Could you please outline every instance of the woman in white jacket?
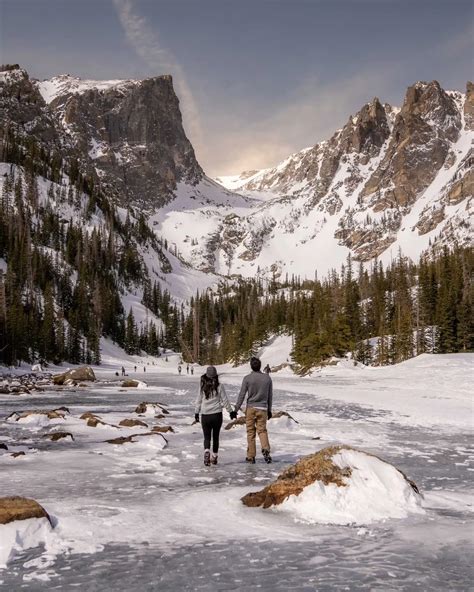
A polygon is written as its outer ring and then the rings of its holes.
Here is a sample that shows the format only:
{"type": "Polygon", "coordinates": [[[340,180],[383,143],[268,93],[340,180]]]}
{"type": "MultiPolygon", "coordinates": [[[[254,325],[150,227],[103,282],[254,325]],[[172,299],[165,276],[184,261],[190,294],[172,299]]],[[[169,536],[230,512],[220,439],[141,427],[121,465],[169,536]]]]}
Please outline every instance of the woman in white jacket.
{"type": "Polygon", "coordinates": [[[231,419],[235,418],[236,414],[229,402],[223,385],[219,383],[217,371],[214,366],[209,366],[204,374],[201,378],[199,391],[195,406],[195,420],[199,422],[199,414],[201,414],[201,424],[204,436],[204,465],[217,464],[218,457],[219,439],[220,430],[222,426],[223,418],[222,410],[225,406],[230,415],[231,419]],[[212,455],[210,450],[211,446],[211,436],[212,438],[212,455]]]}

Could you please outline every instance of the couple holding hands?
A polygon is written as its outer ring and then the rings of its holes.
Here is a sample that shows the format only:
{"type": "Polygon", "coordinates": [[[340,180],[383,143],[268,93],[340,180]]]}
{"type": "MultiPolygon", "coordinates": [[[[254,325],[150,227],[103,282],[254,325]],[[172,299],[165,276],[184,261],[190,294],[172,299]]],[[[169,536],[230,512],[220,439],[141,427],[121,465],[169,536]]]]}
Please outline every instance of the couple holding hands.
{"type": "Polygon", "coordinates": [[[217,464],[219,443],[219,436],[223,420],[222,408],[226,408],[230,415],[231,419],[235,419],[247,395],[247,404],[245,413],[247,433],[247,451],[246,462],[255,464],[256,448],[256,437],[258,433],[265,462],[271,463],[270,448],[266,424],[268,419],[272,418],[272,381],[268,373],[261,373],[261,360],[253,356],[250,361],[251,373],[244,377],[238,398],[234,410],[227,397],[224,386],[220,383],[217,371],[214,366],[209,366],[205,374],[201,377],[199,392],[195,406],[195,420],[201,423],[204,436],[204,465],[217,464]]]}

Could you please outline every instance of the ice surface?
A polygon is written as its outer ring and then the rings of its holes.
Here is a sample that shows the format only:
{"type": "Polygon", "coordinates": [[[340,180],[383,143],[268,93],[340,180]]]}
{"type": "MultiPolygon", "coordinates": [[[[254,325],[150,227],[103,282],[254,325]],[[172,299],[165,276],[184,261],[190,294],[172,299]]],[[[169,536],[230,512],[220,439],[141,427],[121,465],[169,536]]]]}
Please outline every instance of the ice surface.
{"type": "MultiPolygon", "coordinates": [[[[245,465],[245,426],[222,432],[218,466],[207,468],[202,466],[202,436],[200,424],[193,425],[193,403],[202,368],[196,367],[194,376],[177,374],[178,355],[169,354],[169,361],[150,359],[146,374],[147,390],[123,389],[115,373],[124,364],[130,378],[144,379],[143,367],[133,372],[134,357],[120,357],[110,348],[104,368],[93,368],[101,382],[85,388],[61,388],[34,395],[1,396],[0,438],[11,450],[0,450],[1,495],[24,495],[37,500],[58,521],[52,535],[41,546],[18,551],[0,577],[6,590],[15,590],[26,584],[33,591],[82,588],[113,592],[132,589],[189,590],[344,590],[350,581],[350,590],[468,590],[472,579],[472,530],[474,449],[467,388],[474,355],[425,356],[391,368],[375,369],[331,367],[325,373],[299,379],[286,371],[274,374],[275,409],[285,410],[299,421],[288,430],[287,418],[268,422],[274,463],[267,466],[259,456],[256,466],[245,465]],[[396,466],[417,483],[425,497],[421,507],[424,513],[398,513],[396,519],[370,522],[376,504],[359,508],[358,527],[299,522],[290,513],[244,507],[239,498],[266,485],[296,459],[327,446],[343,443],[374,454],[396,466]],[[42,437],[58,426],[39,427],[2,421],[10,412],[31,409],[54,409],[63,404],[70,409],[59,429],[73,433],[75,441],[52,442],[42,437]],[[166,405],[170,415],[158,420],[153,415],[141,417],[148,427],[116,428],[122,419],[139,417],[133,411],[142,400],[166,405]],[[102,428],[90,428],[79,416],[89,410],[109,425],[102,428]],[[155,425],[172,425],[176,432],[161,436],[143,436],[155,425]],[[134,441],[117,446],[104,440],[141,433],[134,441]],[[21,446],[27,454],[17,459],[9,455],[21,446]]],[[[231,401],[235,401],[242,377],[249,369],[226,366],[219,369],[231,401]]],[[[268,360],[281,360],[287,353],[278,338],[265,349],[268,360]]],[[[394,489],[393,508],[402,500],[404,489],[394,489]]],[[[380,493],[385,491],[392,478],[382,473],[380,493]]],[[[370,477],[375,487],[377,468],[370,465],[370,477]]]]}

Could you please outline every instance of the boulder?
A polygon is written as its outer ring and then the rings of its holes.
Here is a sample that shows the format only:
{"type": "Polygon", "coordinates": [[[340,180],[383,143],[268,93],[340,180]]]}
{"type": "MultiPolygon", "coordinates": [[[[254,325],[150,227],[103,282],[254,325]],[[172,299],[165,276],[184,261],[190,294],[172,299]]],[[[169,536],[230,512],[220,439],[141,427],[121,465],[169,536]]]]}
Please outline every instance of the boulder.
{"type": "Polygon", "coordinates": [[[376,456],[347,446],[342,445],[329,447],[303,458],[282,472],[275,481],[259,491],[250,493],[243,497],[242,501],[246,506],[267,508],[275,506],[278,510],[292,514],[296,520],[310,523],[365,524],[375,521],[391,518],[404,518],[410,513],[425,513],[420,504],[422,497],[416,484],[397,468],[376,456]]]}
{"type": "Polygon", "coordinates": [[[152,428],[152,432],[161,433],[165,433],[169,432],[174,433],[174,430],[172,426],[155,426],[152,428]]]}
{"type": "Polygon", "coordinates": [[[120,437],[112,439],[106,440],[106,443],[117,445],[122,445],[126,443],[135,443],[141,438],[147,437],[154,436],[158,437],[159,436],[163,439],[166,445],[168,441],[166,439],[162,434],[153,431],[139,434],[133,434],[129,436],[125,437],[120,437]]]}
{"type": "Polygon", "coordinates": [[[46,439],[48,439],[54,442],[65,438],[69,438],[73,441],[75,440],[73,436],[70,432],[60,431],[56,432],[55,432],[42,436],[46,439]]]}
{"type": "Polygon", "coordinates": [[[125,419],[121,421],[120,420],[119,426],[128,427],[132,427],[139,426],[148,427],[148,425],[144,422],[140,420],[136,419],[125,419]]]}
{"type": "MultiPolygon", "coordinates": [[[[236,426],[245,425],[246,421],[245,415],[243,415],[234,420],[230,422],[225,426],[225,430],[230,430],[236,426]]],[[[286,417],[296,423],[300,423],[296,420],[289,414],[285,411],[275,411],[272,416],[272,419],[277,419],[282,417],[286,417]]]]}
{"type": "Polygon", "coordinates": [[[167,414],[168,416],[169,412],[162,403],[158,403],[146,402],[142,402],[135,408],[135,413],[142,415],[144,414],[149,415],[154,415],[158,411],[162,416],[167,414]]]}
{"type": "Polygon", "coordinates": [[[13,412],[5,419],[8,421],[20,421],[25,419],[31,416],[43,416],[49,420],[56,419],[65,419],[65,414],[70,412],[65,408],[58,408],[51,410],[29,410],[21,412],[13,412]]]}
{"type": "Polygon", "coordinates": [[[135,388],[139,386],[139,381],[131,379],[128,379],[123,381],[121,386],[124,388],[135,388]]]}
{"type": "Polygon", "coordinates": [[[0,450],[8,450],[8,446],[4,443],[0,443],[0,450]]]}
{"type": "Polygon", "coordinates": [[[47,512],[39,503],[34,500],[22,497],[0,497],[0,524],[7,524],[16,520],[24,520],[32,518],[46,518],[52,526],[51,519],[47,512]]]}
{"type": "Polygon", "coordinates": [[[53,376],[53,383],[56,385],[73,385],[77,381],[85,382],[88,381],[95,381],[96,379],[94,372],[92,368],[88,366],[84,366],[75,369],[69,370],[67,372],[53,376]]]}
{"type": "Polygon", "coordinates": [[[289,467],[278,476],[277,480],[258,492],[250,493],[241,498],[244,505],[252,507],[260,506],[267,508],[281,503],[291,495],[299,495],[304,488],[316,481],[321,481],[325,486],[331,483],[341,487],[345,486],[344,478],[351,475],[351,469],[342,469],[333,463],[332,457],[343,447],[334,446],[326,448],[316,453],[299,460],[296,464],[289,467]]]}
{"type": "Polygon", "coordinates": [[[10,455],[14,458],[25,456],[27,454],[23,451],[17,451],[19,452],[14,452],[10,455]]]}
{"type": "Polygon", "coordinates": [[[100,424],[103,425],[107,425],[100,417],[90,412],[86,412],[80,416],[80,419],[83,420],[87,421],[87,425],[90,427],[98,427],[96,426],[100,424]]]}

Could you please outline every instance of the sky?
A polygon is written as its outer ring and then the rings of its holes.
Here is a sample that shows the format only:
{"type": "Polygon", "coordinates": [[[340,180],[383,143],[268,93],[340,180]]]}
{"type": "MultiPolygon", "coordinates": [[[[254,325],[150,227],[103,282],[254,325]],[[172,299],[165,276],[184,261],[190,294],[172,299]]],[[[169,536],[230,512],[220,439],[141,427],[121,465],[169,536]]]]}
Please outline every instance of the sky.
{"type": "Polygon", "coordinates": [[[211,176],[233,174],[274,165],[292,153],[327,138],[373,97],[400,106],[408,86],[419,80],[438,80],[444,88],[465,90],[466,81],[474,76],[474,2],[470,0],[0,0],[0,62],[19,64],[27,69],[31,77],[42,79],[65,73],[89,79],[141,78],[171,73],[180,99],[185,128],[203,168],[211,176]]]}

